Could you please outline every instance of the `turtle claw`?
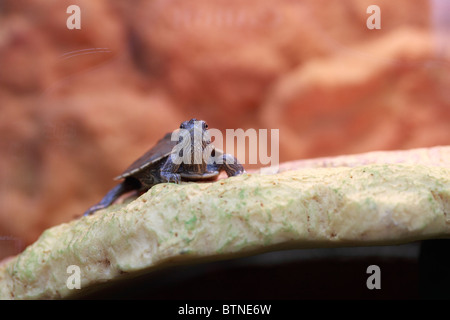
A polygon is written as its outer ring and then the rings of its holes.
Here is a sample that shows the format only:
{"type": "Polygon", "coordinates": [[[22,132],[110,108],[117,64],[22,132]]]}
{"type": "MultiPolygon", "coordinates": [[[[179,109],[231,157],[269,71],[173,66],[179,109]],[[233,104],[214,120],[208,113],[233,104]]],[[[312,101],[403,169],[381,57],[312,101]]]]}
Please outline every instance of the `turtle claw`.
{"type": "Polygon", "coordinates": [[[163,173],[162,171],[161,175],[161,179],[162,177],[163,182],[172,182],[178,184],[182,183],[181,182],[181,175],[176,173],[168,173],[170,172],[163,173]]]}

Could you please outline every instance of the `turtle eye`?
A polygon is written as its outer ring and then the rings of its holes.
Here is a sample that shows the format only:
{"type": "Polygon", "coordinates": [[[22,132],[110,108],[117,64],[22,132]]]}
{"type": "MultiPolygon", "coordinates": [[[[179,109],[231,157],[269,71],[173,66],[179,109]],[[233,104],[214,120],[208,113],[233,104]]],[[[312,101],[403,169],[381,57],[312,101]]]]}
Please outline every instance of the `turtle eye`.
{"type": "Polygon", "coordinates": [[[203,126],[203,128],[206,129],[208,129],[208,123],[207,125],[204,121],[203,126]]]}
{"type": "Polygon", "coordinates": [[[184,121],[182,124],[181,122],[180,129],[184,129],[185,128],[184,121]]]}

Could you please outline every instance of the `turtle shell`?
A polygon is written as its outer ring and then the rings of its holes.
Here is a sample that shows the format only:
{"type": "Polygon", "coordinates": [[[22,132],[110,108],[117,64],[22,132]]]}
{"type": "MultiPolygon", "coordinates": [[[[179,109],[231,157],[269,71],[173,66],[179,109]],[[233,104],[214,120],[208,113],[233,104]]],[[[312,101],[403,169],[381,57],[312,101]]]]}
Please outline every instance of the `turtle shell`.
{"type": "Polygon", "coordinates": [[[178,141],[172,141],[171,138],[172,132],[169,132],[161,139],[149,150],[143,155],[131,164],[121,175],[117,176],[114,180],[118,180],[132,175],[146,168],[155,163],[163,158],[168,156],[176,145],[178,141]]]}

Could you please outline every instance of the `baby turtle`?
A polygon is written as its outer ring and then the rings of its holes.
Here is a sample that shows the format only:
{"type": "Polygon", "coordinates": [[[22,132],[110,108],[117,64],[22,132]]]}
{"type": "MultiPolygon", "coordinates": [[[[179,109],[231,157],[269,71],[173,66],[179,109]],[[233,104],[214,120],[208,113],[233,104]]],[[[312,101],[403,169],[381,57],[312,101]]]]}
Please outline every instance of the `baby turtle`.
{"type": "Polygon", "coordinates": [[[208,125],[203,121],[194,119],[180,123],[180,130],[168,133],[152,148],[134,162],[121,174],[115,180],[123,179],[125,180],[109,191],[99,203],[89,208],[84,214],[86,216],[109,206],[121,195],[132,190],[145,191],[157,184],[166,182],[195,181],[213,179],[218,176],[220,171],[225,171],[228,177],[239,175],[245,172],[243,167],[234,156],[224,153],[212,146],[208,130],[208,125]]]}

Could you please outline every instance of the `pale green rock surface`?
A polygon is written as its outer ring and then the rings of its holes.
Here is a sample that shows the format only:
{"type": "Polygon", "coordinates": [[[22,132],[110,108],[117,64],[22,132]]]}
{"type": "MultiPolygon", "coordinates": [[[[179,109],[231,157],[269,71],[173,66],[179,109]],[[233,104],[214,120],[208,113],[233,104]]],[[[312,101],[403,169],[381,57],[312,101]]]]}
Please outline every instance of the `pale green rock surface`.
{"type": "Polygon", "coordinates": [[[271,175],[249,174],[209,183],[159,184],[137,199],[127,204],[113,206],[92,216],[82,218],[46,230],[38,240],[19,255],[0,266],[0,299],[46,299],[70,297],[74,290],[68,289],[66,282],[68,278],[67,267],[73,264],[80,267],[82,288],[91,287],[98,283],[153,270],[170,264],[196,261],[200,258],[219,259],[287,248],[327,247],[354,245],[358,246],[402,243],[424,239],[450,237],[450,168],[430,165],[400,164],[371,164],[363,166],[332,168],[308,168],[271,175]]]}

